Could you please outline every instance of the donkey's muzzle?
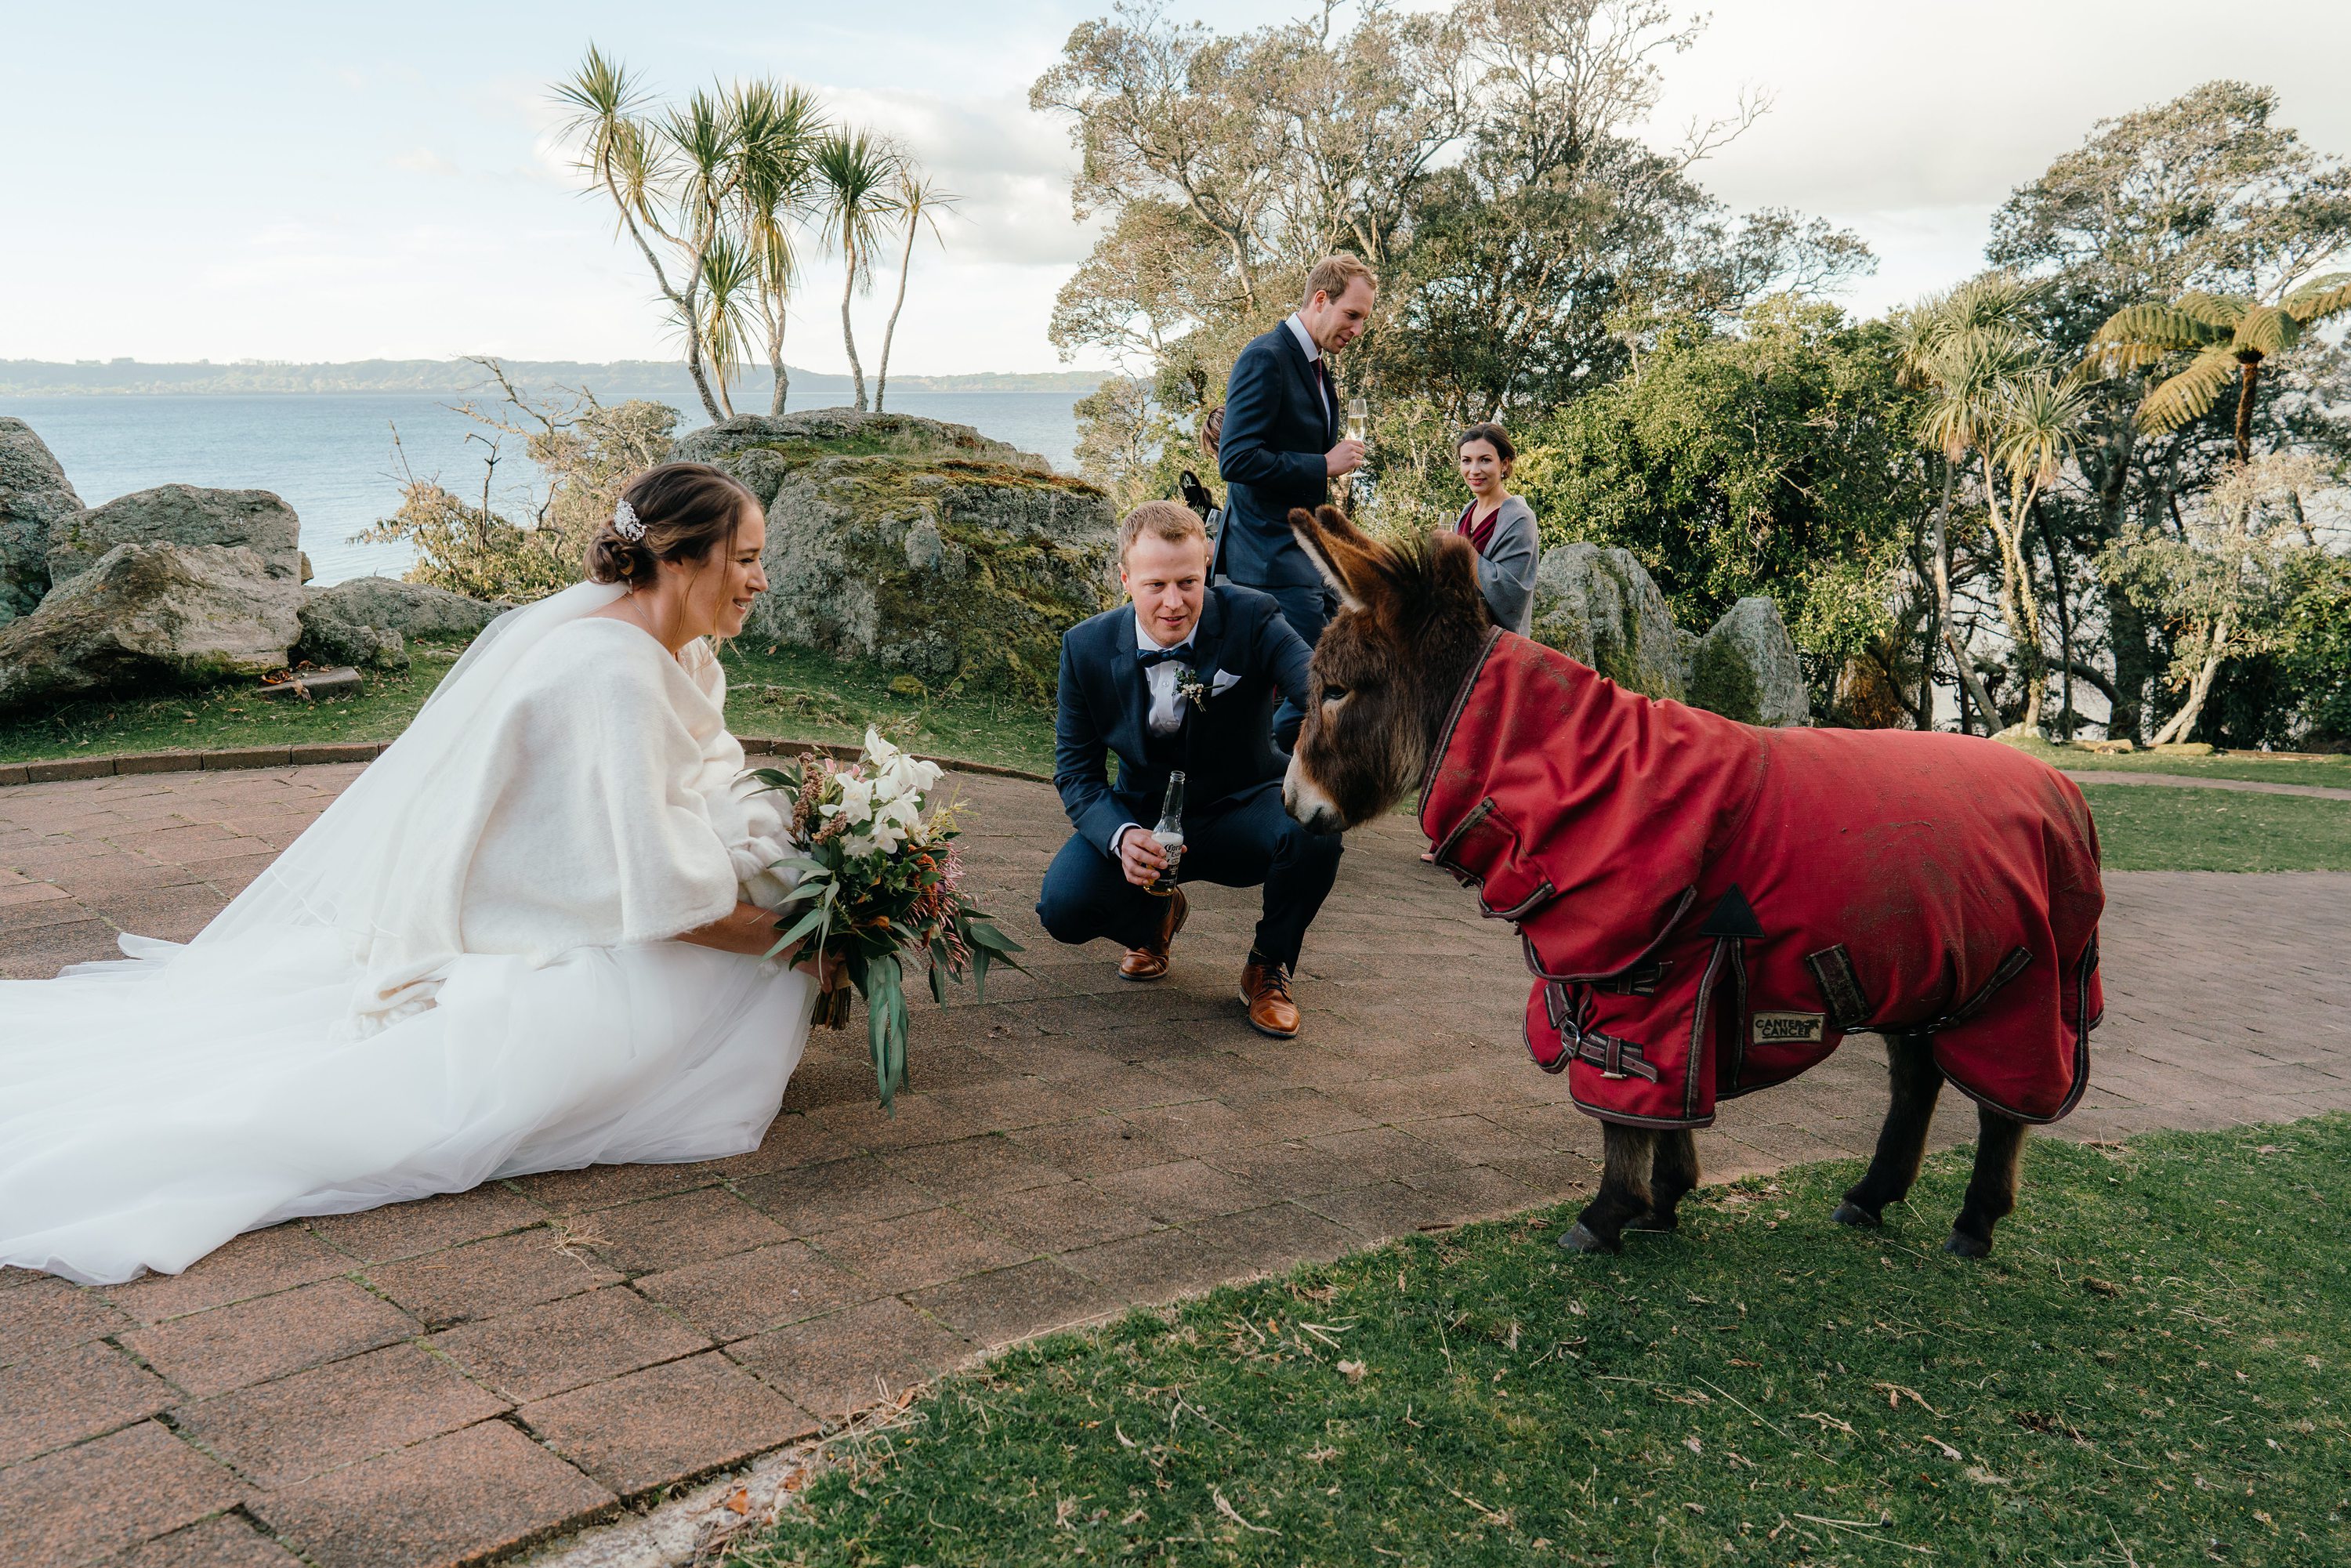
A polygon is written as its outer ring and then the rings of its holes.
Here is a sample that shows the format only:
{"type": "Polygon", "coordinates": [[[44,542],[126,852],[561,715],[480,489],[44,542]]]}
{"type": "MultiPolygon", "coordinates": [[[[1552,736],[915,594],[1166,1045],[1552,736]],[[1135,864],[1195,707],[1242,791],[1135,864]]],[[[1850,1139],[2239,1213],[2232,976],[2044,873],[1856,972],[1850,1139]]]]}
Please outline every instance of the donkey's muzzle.
{"type": "Polygon", "coordinates": [[[1343,831],[1346,824],[1337,806],[1305,776],[1293,753],[1283,783],[1283,804],[1289,814],[1309,831],[1318,834],[1335,834],[1343,831]]]}

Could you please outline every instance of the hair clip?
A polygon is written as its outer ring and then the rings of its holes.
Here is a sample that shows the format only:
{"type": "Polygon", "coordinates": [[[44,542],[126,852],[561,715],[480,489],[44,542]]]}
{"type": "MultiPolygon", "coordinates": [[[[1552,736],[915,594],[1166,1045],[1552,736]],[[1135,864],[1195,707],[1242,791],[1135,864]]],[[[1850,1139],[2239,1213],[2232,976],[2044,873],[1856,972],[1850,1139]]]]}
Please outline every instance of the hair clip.
{"type": "Polygon", "coordinates": [[[624,497],[617,501],[612,518],[613,532],[622,539],[632,542],[643,539],[646,528],[629,501],[624,497]]]}

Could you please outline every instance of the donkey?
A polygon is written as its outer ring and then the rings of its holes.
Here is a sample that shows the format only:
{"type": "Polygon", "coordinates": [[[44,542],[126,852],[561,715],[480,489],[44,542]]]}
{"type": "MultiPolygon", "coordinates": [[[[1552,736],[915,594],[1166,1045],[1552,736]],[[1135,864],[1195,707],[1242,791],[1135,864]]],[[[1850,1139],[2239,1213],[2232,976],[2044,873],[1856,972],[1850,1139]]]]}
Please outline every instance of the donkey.
{"type": "Polygon", "coordinates": [[[2064,776],[2015,749],[1972,737],[1908,731],[1766,730],[1623,690],[1573,659],[1489,623],[1468,543],[1453,536],[1384,545],[1329,507],[1289,514],[1293,533],[1342,602],[1311,659],[1311,702],[1284,783],[1285,806],[1307,828],[1334,832],[1378,817],[1416,787],[1435,861],[1478,892],[1484,913],[1516,924],[1532,977],[1524,1037],[1539,1067],[1567,1073],[1573,1101],[1605,1124],[1604,1180],[1562,1245],[1579,1251],[1619,1251],[1625,1230],[1674,1230],[1678,1202],[1700,1177],[1692,1129],[1711,1124],[1717,1101],[1788,1080],[1826,1057],[1848,1032],[1878,1033],[1887,1047],[1893,1096],[1873,1159],[1833,1218],[1873,1228],[1917,1178],[1933,1107],[1947,1077],[1978,1103],[1980,1134],[1972,1178],[1946,1248],[1966,1258],[1988,1255],[1996,1222],[2013,1209],[2024,1127],[2067,1114],[2088,1084],[2088,1035],[2102,1009],[2095,936],[2103,904],[2095,833],[2081,794],[2064,776]]]}

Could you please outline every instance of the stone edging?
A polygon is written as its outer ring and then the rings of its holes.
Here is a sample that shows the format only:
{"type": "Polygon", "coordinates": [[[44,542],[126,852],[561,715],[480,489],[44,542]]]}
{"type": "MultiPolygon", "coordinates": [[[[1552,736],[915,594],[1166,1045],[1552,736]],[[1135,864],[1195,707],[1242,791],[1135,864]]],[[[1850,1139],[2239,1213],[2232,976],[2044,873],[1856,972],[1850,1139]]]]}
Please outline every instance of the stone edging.
{"type": "Polygon", "coordinates": [[[2062,770],[2079,785],[2101,786],[2117,784],[2228,790],[2351,800],[2351,788],[2209,777],[2205,776],[2107,769],[2062,770]]]}
{"type": "MultiPolygon", "coordinates": [[[[178,750],[47,759],[0,765],[0,787],[170,772],[246,769],[372,761],[389,742],[346,742],[210,750],[178,750]]],[[[862,749],[857,746],[766,737],[740,737],[746,754],[756,756],[794,755],[812,749],[845,761],[856,758],[862,749]]],[[[956,772],[1050,783],[1045,776],[1019,769],[946,757],[923,758],[956,772]]]]}

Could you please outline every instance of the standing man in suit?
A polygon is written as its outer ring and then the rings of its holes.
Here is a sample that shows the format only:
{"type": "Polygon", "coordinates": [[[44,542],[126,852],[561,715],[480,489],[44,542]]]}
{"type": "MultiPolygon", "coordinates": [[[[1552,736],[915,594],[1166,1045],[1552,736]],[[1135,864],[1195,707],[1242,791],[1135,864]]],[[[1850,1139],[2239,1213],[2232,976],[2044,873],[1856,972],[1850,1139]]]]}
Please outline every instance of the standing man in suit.
{"type": "MultiPolygon", "coordinates": [[[[1327,500],[1330,479],[1355,472],[1364,458],[1364,444],[1342,438],[1343,400],[1330,372],[1329,360],[1363,334],[1375,302],[1377,281],[1368,267],[1351,254],[1325,257],[1310,272],[1301,309],[1249,344],[1237,359],[1229,379],[1217,453],[1219,474],[1228,486],[1217,572],[1221,580],[1257,589],[1275,599],[1288,622],[1311,650],[1332,615],[1333,603],[1322,578],[1292,538],[1286,517],[1292,507],[1312,508],[1327,500]]],[[[1304,707],[1286,697],[1275,716],[1275,740],[1285,751],[1293,747],[1304,707]]]]}
{"type": "Polygon", "coordinates": [[[1290,979],[1306,931],[1334,882],[1342,841],[1305,831],[1284,809],[1280,794],[1287,760],[1270,741],[1276,696],[1303,706],[1311,652],[1269,596],[1249,589],[1207,583],[1207,542],[1199,517],[1181,503],[1152,500],[1130,512],[1121,527],[1121,579],[1132,602],[1087,620],[1065,633],[1060,664],[1055,782],[1074,831],[1048,869],[1036,911],[1047,933],[1070,945],[1106,936],[1128,949],[1119,971],[1128,980],[1153,981],[1168,972],[1170,946],[1189,912],[1182,888],[1162,896],[1147,892],[1166,863],[1149,826],[1157,821],[1171,769],[1188,775],[1178,879],[1263,888],[1263,909],[1238,986],[1252,1027],[1273,1038],[1294,1038],[1300,1026],[1290,979]],[[1107,758],[1120,761],[1116,786],[1108,779],[1107,758]]]}

